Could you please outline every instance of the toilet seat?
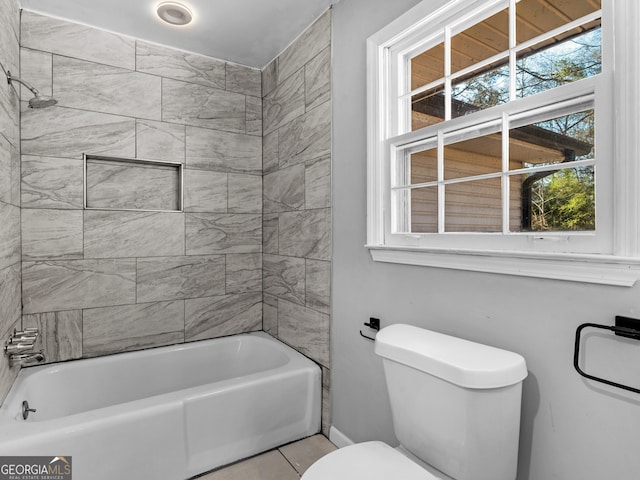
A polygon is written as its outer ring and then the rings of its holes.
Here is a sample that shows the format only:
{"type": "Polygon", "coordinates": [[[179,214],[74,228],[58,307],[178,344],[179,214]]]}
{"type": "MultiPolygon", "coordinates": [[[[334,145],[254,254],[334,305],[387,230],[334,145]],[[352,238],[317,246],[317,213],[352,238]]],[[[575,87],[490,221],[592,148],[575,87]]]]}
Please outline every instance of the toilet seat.
{"type": "Polygon", "coordinates": [[[437,478],[398,451],[383,442],[373,441],[352,445],[339,449],[323,457],[313,464],[304,474],[300,480],[437,480],[437,478]]]}

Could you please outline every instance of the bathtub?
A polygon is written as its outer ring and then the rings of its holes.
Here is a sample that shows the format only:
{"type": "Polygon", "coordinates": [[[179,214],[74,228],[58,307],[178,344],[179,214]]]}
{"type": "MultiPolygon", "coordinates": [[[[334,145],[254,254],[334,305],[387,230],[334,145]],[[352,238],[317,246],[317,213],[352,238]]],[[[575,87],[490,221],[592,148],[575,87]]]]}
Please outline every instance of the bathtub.
{"type": "Polygon", "coordinates": [[[0,412],[0,455],[72,456],[73,480],[183,479],[316,433],[320,430],[321,394],[320,368],[297,352],[266,334],[259,332],[111,356],[22,369],[0,412]],[[22,414],[23,399],[38,411],[23,421],[22,414]]]}

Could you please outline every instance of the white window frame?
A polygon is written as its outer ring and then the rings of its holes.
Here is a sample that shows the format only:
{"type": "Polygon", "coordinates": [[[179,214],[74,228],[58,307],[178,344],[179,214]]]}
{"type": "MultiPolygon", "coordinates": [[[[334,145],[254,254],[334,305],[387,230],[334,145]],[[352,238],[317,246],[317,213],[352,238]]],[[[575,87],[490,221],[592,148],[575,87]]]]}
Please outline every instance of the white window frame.
{"type": "MultiPolygon", "coordinates": [[[[613,167],[606,170],[603,182],[599,169],[597,182],[609,183],[610,187],[604,189],[605,199],[599,190],[598,209],[604,204],[609,213],[603,221],[599,217],[598,230],[608,239],[599,246],[601,253],[563,253],[562,243],[566,241],[567,235],[529,235],[532,248],[488,248],[486,243],[476,241],[488,234],[465,235],[463,240],[450,242],[452,235],[432,234],[391,234],[390,158],[395,146],[420,138],[420,131],[394,137],[394,145],[388,140],[398,128],[397,109],[388,104],[397,99],[397,82],[403,81],[394,67],[394,55],[401,49],[418,43],[426,30],[441,26],[453,15],[460,15],[480,7],[504,8],[505,0],[450,0],[434,10],[434,0],[425,0],[369,38],[367,42],[367,110],[368,128],[367,189],[367,247],[375,261],[545,278],[630,287],[640,278],[640,89],[640,31],[632,22],[640,16],[640,2],[633,0],[603,0],[603,19],[610,18],[615,32],[612,51],[607,52],[612,65],[610,78],[591,77],[590,82],[607,82],[609,107],[598,103],[595,115],[610,115],[612,121],[605,138],[613,157],[613,167]],[[545,248],[535,248],[536,243],[544,243],[545,248]]],[[[543,94],[555,96],[560,87],[543,94]]],[[[465,118],[452,120],[463,124],[465,118]]]]}

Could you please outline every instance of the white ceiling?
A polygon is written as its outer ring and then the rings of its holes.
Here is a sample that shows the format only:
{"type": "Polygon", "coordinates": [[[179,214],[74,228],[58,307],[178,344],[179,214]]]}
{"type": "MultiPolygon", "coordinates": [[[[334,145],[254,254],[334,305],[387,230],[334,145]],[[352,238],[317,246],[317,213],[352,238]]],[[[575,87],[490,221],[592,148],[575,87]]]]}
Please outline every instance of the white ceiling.
{"type": "Polygon", "coordinates": [[[178,0],[190,9],[194,15],[194,21],[188,27],[177,27],[162,23],[155,14],[155,7],[164,0],[20,0],[21,6],[25,9],[123,34],[141,39],[254,67],[262,68],[280,53],[302,32],[331,5],[340,0],[178,0]]]}

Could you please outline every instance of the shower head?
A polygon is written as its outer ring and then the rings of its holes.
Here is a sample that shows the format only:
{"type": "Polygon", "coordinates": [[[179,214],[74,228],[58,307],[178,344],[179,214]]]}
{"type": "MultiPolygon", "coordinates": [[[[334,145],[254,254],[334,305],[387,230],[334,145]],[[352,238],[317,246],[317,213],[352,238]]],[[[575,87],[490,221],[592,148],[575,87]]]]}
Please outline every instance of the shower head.
{"type": "Polygon", "coordinates": [[[58,103],[58,102],[54,97],[36,95],[36,96],[32,98],[28,101],[29,107],[33,109],[44,108],[52,106],[58,103]]]}
{"type": "Polygon", "coordinates": [[[40,108],[44,108],[55,105],[59,102],[52,97],[44,96],[40,95],[39,91],[32,86],[27,82],[17,77],[13,77],[10,71],[7,71],[6,75],[8,84],[11,85],[13,81],[19,83],[23,85],[33,93],[34,97],[28,101],[30,108],[35,109],[40,108]]]}

